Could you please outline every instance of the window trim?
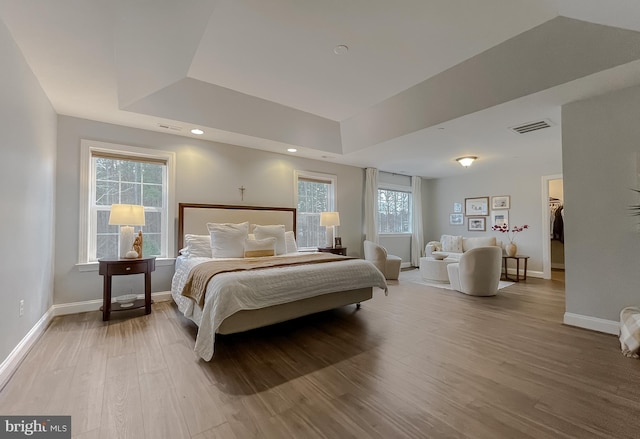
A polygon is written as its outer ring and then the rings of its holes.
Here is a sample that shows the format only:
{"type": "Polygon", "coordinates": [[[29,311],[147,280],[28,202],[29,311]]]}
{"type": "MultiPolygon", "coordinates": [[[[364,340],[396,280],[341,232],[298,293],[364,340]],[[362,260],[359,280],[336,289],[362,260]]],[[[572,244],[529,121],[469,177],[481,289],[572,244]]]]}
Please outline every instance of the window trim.
{"type": "MultiPolygon", "coordinates": [[[[330,181],[333,189],[331,192],[329,203],[334,211],[338,212],[337,193],[337,188],[338,180],[337,175],[310,171],[294,170],[293,187],[293,198],[294,206],[298,209],[298,181],[300,178],[313,180],[330,181]]],[[[299,247],[300,251],[316,250],[316,247],[299,247]]],[[[298,231],[296,229],[296,241],[298,231]]],[[[298,215],[298,210],[296,210],[296,215],[298,215]]]]}
{"type": "MultiPolygon", "coordinates": [[[[407,232],[382,232],[378,230],[378,235],[386,237],[393,237],[395,236],[400,237],[409,236],[413,235],[413,217],[412,212],[414,207],[413,202],[413,194],[412,187],[408,186],[390,183],[379,183],[377,190],[386,190],[409,193],[410,199],[410,209],[411,207],[410,215],[411,219],[410,223],[411,231],[407,232]]],[[[378,223],[378,228],[381,226],[378,223]]]]}
{"type": "Polygon", "coordinates": [[[167,253],[166,258],[170,258],[175,252],[175,232],[173,226],[175,222],[175,175],[175,152],[117,144],[81,139],[80,180],[79,223],[78,260],[76,265],[84,266],[96,263],[88,260],[90,238],[89,234],[90,230],[89,224],[90,216],[89,209],[91,205],[91,181],[93,174],[91,159],[94,153],[113,154],[122,155],[124,159],[128,157],[167,162],[167,189],[166,200],[167,206],[166,245],[167,253]]]}

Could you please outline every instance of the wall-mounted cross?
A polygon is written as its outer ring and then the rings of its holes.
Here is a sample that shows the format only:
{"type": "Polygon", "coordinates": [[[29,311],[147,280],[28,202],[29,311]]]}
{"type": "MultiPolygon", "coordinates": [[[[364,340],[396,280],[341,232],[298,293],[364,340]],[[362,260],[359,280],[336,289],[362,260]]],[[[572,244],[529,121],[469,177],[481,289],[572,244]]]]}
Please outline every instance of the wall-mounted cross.
{"type": "Polygon", "coordinates": [[[237,189],[241,191],[241,201],[245,200],[244,199],[244,193],[246,189],[244,186],[242,186],[237,189]]]}

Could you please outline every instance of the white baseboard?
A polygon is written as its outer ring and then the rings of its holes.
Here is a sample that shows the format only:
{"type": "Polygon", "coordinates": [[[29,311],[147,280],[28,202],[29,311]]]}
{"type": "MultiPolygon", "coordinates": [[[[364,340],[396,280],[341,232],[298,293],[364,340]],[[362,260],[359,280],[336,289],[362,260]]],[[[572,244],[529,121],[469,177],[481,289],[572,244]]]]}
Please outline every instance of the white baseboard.
{"type": "MultiPolygon", "coordinates": [[[[542,278],[543,278],[543,272],[537,271],[527,270],[527,277],[542,278]]],[[[508,268],[508,272],[510,275],[515,276],[516,272],[516,268],[508,268]]],[[[522,278],[524,274],[524,270],[522,268],[520,271],[520,278],[522,278]]]]}
{"type": "Polygon", "coordinates": [[[607,320],[595,317],[582,315],[566,312],[565,311],[563,322],[568,325],[605,333],[615,335],[619,335],[620,324],[616,321],[607,320]]]}
{"type": "Polygon", "coordinates": [[[6,359],[0,365],[0,390],[4,387],[15,372],[28,353],[35,343],[44,332],[54,316],[51,307],[40,319],[25,336],[12,351],[6,359]]]}
{"type": "MultiPolygon", "coordinates": [[[[52,305],[47,311],[0,365],[0,390],[4,387],[11,377],[15,372],[34,344],[44,332],[53,318],[59,316],[99,310],[102,305],[102,299],[71,303],[52,305]]],[[[156,302],[166,301],[171,300],[171,291],[152,293],[152,299],[156,302]]]]}
{"type": "Polygon", "coordinates": [[[401,269],[406,268],[411,268],[412,266],[410,262],[402,262],[401,265],[401,269]]]}
{"type": "MultiPolygon", "coordinates": [[[[58,316],[99,310],[102,305],[102,299],[93,300],[53,305],[53,312],[54,316],[58,316]]],[[[152,301],[158,302],[171,300],[171,291],[160,292],[152,293],[152,301]]]]}

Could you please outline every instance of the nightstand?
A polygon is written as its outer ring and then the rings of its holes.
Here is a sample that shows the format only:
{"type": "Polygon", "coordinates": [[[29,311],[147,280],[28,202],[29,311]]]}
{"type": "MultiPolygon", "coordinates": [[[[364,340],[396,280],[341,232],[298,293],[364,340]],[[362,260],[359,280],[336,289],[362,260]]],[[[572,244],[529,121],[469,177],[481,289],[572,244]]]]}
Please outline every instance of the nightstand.
{"type": "Polygon", "coordinates": [[[99,259],[99,275],[104,276],[103,293],[103,305],[101,309],[103,313],[103,321],[109,321],[111,312],[128,310],[145,307],[145,314],[151,313],[151,274],[155,269],[155,257],[131,259],[107,258],[99,259]],[[112,275],[130,275],[132,274],[144,274],[145,278],[145,299],[135,299],[132,305],[124,307],[119,303],[112,303],[111,298],[112,275]]]}
{"type": "Polygon", "coordinates": [[[318,248],[318,251],[321,252],[331,253],[333,254],[347,256],[347,247],[340,247],[336,248],[330,247],[326,247],[324,248],[318,248]]]}

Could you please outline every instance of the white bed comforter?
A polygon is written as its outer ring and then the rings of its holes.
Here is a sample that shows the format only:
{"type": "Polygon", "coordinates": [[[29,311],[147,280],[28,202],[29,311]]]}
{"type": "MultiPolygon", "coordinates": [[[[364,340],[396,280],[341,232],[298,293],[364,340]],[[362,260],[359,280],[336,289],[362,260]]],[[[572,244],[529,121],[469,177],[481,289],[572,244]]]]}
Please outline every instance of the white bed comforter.
{"type": "Polygon", "coordinates": [[[211,260],[208,258],[190,258],[181,260],[176,269],[172,282],[172,295],[180,311],[199,326],[194,349],[202,359],[208,361],[213,357],[215,333],[224,319],[239,311],[262,308],[333,292],[369,287],[379,287],[387,292],[387,286],[383,275],[370,262],[358,259],[318,264],[303,265],[225,273],[221,273],[213,277],[207,286],[204,307],[200,308],[193,300],[181,295],[191,269],[199,264],[211,260]]]}

